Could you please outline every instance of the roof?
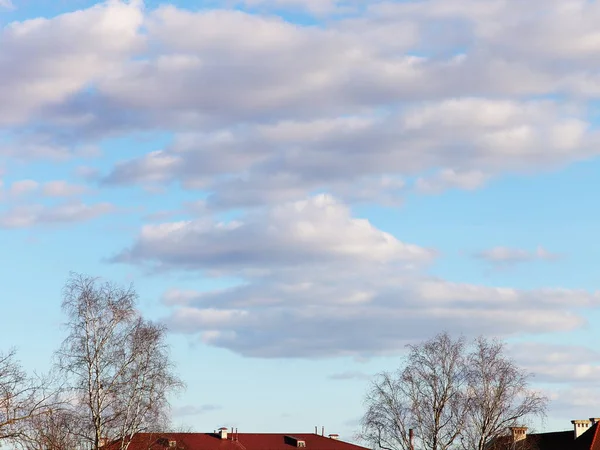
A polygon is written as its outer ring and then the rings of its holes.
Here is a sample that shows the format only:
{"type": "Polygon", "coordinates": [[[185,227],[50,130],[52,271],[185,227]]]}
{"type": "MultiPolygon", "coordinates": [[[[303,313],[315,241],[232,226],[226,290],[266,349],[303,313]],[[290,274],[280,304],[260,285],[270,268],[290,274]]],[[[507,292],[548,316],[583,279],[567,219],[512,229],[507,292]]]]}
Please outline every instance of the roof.
{"type": "MultiPolygon", "coordinates": [[[[290,450],[297,447],[295,439],[304,441],[306,450],[367,450],[364,447],[312,433],[235,433],[234,440],[230,433],[226,439],[221,439],[216,433],[138,433],[133,437],[128,450],[290,450]],[[169,441],[175,441],[174,447],[169,447],[169,441]]],[[[111,450],[119,444],[115,443],[106,445],[106,450],[111,450]]]]}
{"type": "Polygon", "coordinates": [[[495,441],[488,450],[504,450],[508,449],[515,450],[600,450],[600,429],[598,422],[583,433],[575,440],[573,430],[553,432],[527,434],[525,439],[512,443],[512,437],[508,436],[503,436],[495,441]]]}

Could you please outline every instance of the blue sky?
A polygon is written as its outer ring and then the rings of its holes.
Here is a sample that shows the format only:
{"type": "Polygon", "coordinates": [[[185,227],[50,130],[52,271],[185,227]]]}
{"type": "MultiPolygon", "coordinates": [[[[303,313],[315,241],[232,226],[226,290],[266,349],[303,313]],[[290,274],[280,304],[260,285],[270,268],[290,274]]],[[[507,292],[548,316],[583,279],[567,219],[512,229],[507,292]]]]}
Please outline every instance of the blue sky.
{"type": "Polygon", "coordinates": [[[144,315],[168,325],[174,360],[189,389],[173,401],[174,423],[202,431],[230,425],[246,432],[311,432],[317,424],[350,440],[357,431],[364,393],[373,374],[399,366],[406,344],[426,339],[443,330],[472,337],[480,334],[505,339],[512,358],[535,375],[535,385],[552,399],[546,422],[532,424],[539,429],[569,429],[569,420],[596,416],[600,355],[597,349],[600,294],[597,290],[599,160],[598,105],[600,78],[598,72],[600,3],[580,0],[418,0],[258,0],[187,2],[0,0],[0,247],[4,256],[2,341],[5,349],[14,346],[27,369],[45,371],[62,338],[61,289],[72,270],[121,283],[135,283],[144,315]]]}

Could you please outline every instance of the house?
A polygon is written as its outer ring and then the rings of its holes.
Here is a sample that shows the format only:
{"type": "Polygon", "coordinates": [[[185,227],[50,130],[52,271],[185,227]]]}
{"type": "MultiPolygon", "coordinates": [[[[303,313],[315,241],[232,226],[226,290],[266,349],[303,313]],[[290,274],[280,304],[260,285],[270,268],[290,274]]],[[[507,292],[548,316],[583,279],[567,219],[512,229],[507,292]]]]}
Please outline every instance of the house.
{"type": "Polygon", "coordinates": [[[591,418],[582,420],[572,420],[573,430],[542,433],[527,433],[527,427],[511,427],[509,436],[498,439],[490,445],[490,450],[600,450],[600,418],[591,418]]]}
{"type": "MultiPolygon", "coordinates": [[[[306,450],[367,450],[366,448],[339,440],[339,435],[333,434],[326,436],[315,433],[239,433],[235,431],[231,432],[226,428],[222,428],[212,433],[138,433],[134,435],[127,450],[291,450],[295,448],[306,448],[306,450]]],[[[108,450],[118,450],[120,442],[108,443],[104,448],[108,450]]]]}

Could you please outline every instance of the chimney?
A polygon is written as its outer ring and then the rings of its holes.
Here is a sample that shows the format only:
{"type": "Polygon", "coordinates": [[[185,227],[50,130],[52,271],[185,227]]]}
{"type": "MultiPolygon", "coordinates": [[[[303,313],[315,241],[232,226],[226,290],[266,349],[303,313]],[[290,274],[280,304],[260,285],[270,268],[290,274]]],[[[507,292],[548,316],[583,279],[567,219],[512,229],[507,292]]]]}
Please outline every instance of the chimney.
{"type": "Polygon", "coordinates": [[[587,431],[592,423],[591,420],[572,420],[571,422],[574,426],[574,439],[576,439],[580,436],[586,431],[587,431]]]}
{"type": "Polygon", "coordinates": [[[220,438],[220,439],[224,440],[227,439],[228,432],[228,428],[226,427],[222,427],[218,429],[218,434],[220,438]]]}
{"type": "Polygon", "coordinates": [[[413,442],[414,438],[414,431],[411,427],[411,429],[409,429],[409,438],[410,450],[414,450],[414,446],[413,442]]]}
{"type": "Polygon", "coordinates": [[[322,426],[321,432],[321,436],[324,436],[324,426],[322,426]]]}
{"type": "Polygon", "coordinates": [[[526,433],[528,428],[526,427],[511,427],[509,428],[512,434],[513,443],[526,439],[526,433]]]}
{"type": "Polygon", "coordinates": [[[600,418],[590,418],[591,426],[593,426],[595,424],[600,422],[600,418]]]}
{"type": "Polygon", "coordinates": [[[339,434],[330,434],[328,435],[330,439],[339,440],[339,434]]]}

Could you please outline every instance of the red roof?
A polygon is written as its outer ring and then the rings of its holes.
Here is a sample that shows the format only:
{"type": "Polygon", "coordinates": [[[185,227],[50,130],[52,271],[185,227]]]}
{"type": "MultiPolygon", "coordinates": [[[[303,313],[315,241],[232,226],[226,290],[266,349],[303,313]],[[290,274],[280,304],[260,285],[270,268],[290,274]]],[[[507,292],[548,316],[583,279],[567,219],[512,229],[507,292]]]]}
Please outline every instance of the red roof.
{"type": "MultiPolygon", "coordinates": [[[[133,437],[128,450],[291,450],[300,446],[295,441],[304,441],[306,450],[367,450],[364,447],[312,433],[307,434],[301,433],[242,433],[228,434],[227,439],[221,439],[217,434],[211,433],[138,433],[133,437]]],[[[106,450],[112,450],[119,447],[117,443],[106,445],[106,450]]]]}

